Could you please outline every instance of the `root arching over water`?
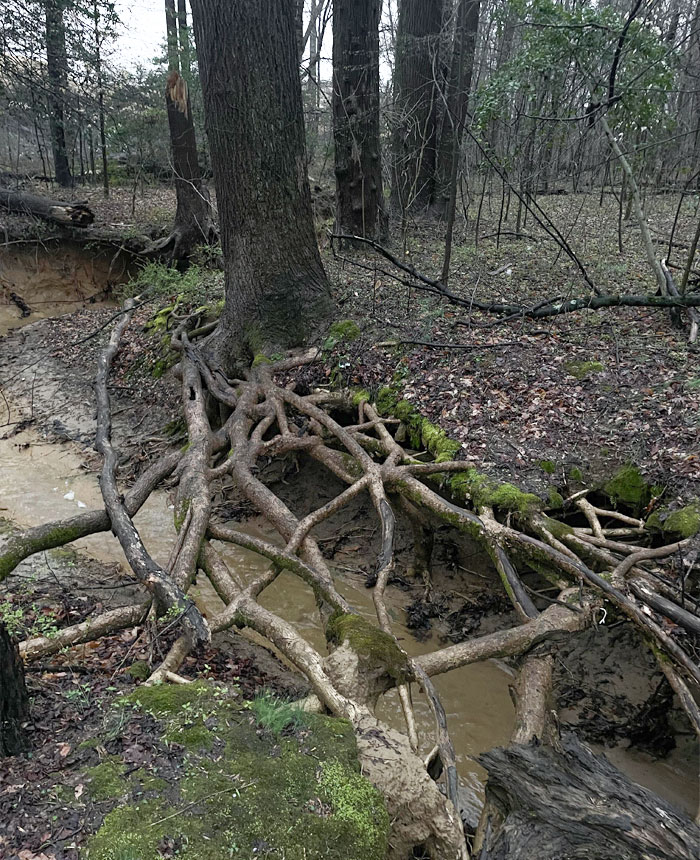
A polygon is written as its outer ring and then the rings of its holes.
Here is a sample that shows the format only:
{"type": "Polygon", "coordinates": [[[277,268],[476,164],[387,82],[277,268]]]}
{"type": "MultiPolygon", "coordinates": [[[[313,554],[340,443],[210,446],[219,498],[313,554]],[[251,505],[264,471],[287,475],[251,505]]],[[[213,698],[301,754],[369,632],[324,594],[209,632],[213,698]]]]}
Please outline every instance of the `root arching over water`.
{"type": "MultiPolygon", "coordinates": [[[[556,642],[599,621],[601,608],[631,620],[653,650],[696,731],[700,732],[700,714],[691,690],[700,680],[696,658],[670,630],[696,631],[697,617],[679,604],[668,582],[660,595],[655,559],[683,551],[688,542],[651,549],[638,544],[646,535],[643,521],[592,505],[581,493],[567,503],[584,514],[591,528],[566,527],[529,505],[527,511],[506,511],[479,501],[459,505],[439,493],[440,478],[466,470],[463,461],[427,463],[411,455],[389,431],[395,426],[364,399],[325,390],[300,395],[295,389],[293,370],[317,357],[314,351],[275,362],[257,361],[240,380],[229,380],[188,337],[186,322],[176,332],[172,343],[180,352],[181,401],[190,441],[184,451],[170,454],[153,464],[123,497],[117,487],[107,384],[112,360],[133,312],[128,302],[100,359],[96,382],[98,413],[97,450],[104,456],[101,485],[106,508],[13,535],[0,553],[0,579],[6,577],[26,556],[111,527],[144,591],[144,600],[60,631],[57,637],[28,640],[20,645],[25,660],[36,660],[66,647],[143,623],[154,614],[177,619],[181,633],[147,683],[185,681],[178,672],[188,653],[216,633],[234,627],[255,629],[307,678],[312,692],[304,704],[349,720],[355,730],[363,771],[385,795],[392,826],[390,857],[404,859],[418,844],[433,858],[469,857],[469,849],[457,809],[458,779],[445,713],[430,678],[477,660],[522,655],[513,745],[558,744],[556,723],[549,700],[556,642]],[[394,636],[383,596],[393,569],[397,508],[411,519],[416,537],[416,566],[429,589],[430,541],[423,539],[432,524],[446,523],[468,534],[488,552],[519,618],[519,625],[411,659],[394,636]],[[362,618],[336,589],[332,570],[313,534],[314,528],[359,494],[368,496],[381,530],[381,544],[372,579],[376,625],[362,618]],[[311,456],[347,486],[331,501],[301,519],[259,478],[259,466],[271,457],[311,456]],[[307,643],[289,622],[263,607],[258,598],[284,569],[297,575],[312,588],[330,651],[326,656],[307,643]],[[176,479],[175,516],[177,535],[166,566],[159,566],[147,552],[131,519],[158,484],[173,473],[176,479]],[[211,520],[211,498],[220,479],[232,480],[239,493],[277,529],[283,548],[211,520]],[[445,779],[443,792],[419,756],[410,685],[421,687],[435,715],[435,747],[445,779]],[[217,550],[215,542],[228,542],[258,553],[271,564],[251,582],[245,583],[217,550]],[[186,593],[199,570],[207,576],[225,607],[206,620],[186,593]],[[388,727],[373,715],[379,695],[396,686],[406,724],[405,734],[388,727]],[[561,589],[558,598],[540,611],[520,576],[525,567],[543,574],[561,589]],[[219,428],[212,428],[208,415],[228,416],[219,428]],[[339,411],[356,414],[352,424],[338,422],[339,411]]],[[[494,832],[508,817],[488,795],[474,849],[495,843],[494,832]]],[[[693,824],[674,822],[676,830],[693,824]]]]}

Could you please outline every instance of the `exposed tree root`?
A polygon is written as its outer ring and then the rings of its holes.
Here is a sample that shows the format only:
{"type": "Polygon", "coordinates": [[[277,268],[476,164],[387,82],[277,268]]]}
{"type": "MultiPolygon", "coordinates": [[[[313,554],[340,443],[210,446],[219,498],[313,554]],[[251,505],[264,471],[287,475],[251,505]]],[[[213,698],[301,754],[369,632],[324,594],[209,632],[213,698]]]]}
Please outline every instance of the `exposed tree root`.
{"type": "MultiPolygon", "coordinates": [[[[601,606],[633,621],[654,650],[697,731],[700,723],[689,685],[700,680],[700,669],[666,622],[671,620],[696,633],[697,616],[675,601],[672,585],[660,596],[648,565],[662,556],[684,550],[682,543],[652,550],[638,545],[646,536],[643,521],[596,507],[580,496],[577,504],[591,528],[574,530],[537,512],[515,514],[488,508],[477,510],[455,504],[434,489],[442,474],[464,469],[460,462],[434,464],[417,461],[398,443],[372,405],[337,393],[317,392],[304,396],[278,380],[281,374],[313,359],[313,353],[251,367],[244,380],[230,381],[209,367],[204,355],[190,343],[183,323],[172,341],[181,354],[182,403],[190,440],[185,453],[169,455],[148,469],[123,499],[116,483],[107,382],[111,362],[131,313],[126,307],[101,357],[97,376],[98,430],[96,446],[104,458],[101,485],[106,508],[14,536],[0,553],[0,578],[8,575],[27,555],[111,527],[149,599],[135,606],[118,609],[59,632],[56,637],[22,643],[23,658],[31,660],[144,621],[147,612],[173,615],[182,632],[147,683],[188,681],[178,673],[189,651],[213,632],[247,626],[263,636],[308,679],[313,695],[304,703],[349,720],[355,728],[363,770],[386,796],[392,825],[391,857],[403,860],[417,844],[437,859],[469,856],[457,810],[457,772],[445,714],[430,677],[478,660],[522,655],[514,747],[526,750],[531,740],[556,742],[555,722],[549,702],[553,657],[557,640],[593,624],[601,606]],[[431,524],[444,522],[467,533],[489,553],[521,622],[517,626],[410,659],[395,639],[383,596],[394,565],[395,510],[398,505],[412,520],[416,542],[416,570],[430,589],[431,524]],[[381,529],[381,546],[373,577],[376,626],[360,617],[336,589],[333,573],[314,535],[314,528],[362,493],[370,500],[381,529]],[[262,460],[302,453],[316,460],[348,486],[334,499],[300,519],[258,476],[262,460]],[[327,655],[310,646],[287,621],[261,606],[257,599],[284,569],[294,573],[312,588],[329,647],[327,655]],[[148,556],[131,518],[159,482],[176,470],[177,482],[175,502],[176,537],[167,566],[161,568],[148,556]],[[211,499],[217,483],[225,476],[268,521],[284,541],[282,548],[211,520],[211,499]],[[440,791],[419,755],[410,694],[411,683],[420,684],[434,712],[436,729],[434,742],[444,767],[445,794],[440,791]],[[270,567],[248,582],[228,565],[212,541],[231,542],[269,559],[270,567]],[[541,612],[521,580],[525,567],[547,574],[566,590],[541,612]],[[199,570],[209,579],[225,607],[206,622],[186,594],[199,570]],[[373,711],[380,694],[398,686],[407,732],[400,733],[377,720],[373,711]],[[342,426],[331,413],[337,407],[358,412],[355,423],[342,426]],[[222,427],[214,432],[207,415],[228,415],[222,427]]],[[[478,843],[491,846],[508,819],[488,805],[478,843]]]]}

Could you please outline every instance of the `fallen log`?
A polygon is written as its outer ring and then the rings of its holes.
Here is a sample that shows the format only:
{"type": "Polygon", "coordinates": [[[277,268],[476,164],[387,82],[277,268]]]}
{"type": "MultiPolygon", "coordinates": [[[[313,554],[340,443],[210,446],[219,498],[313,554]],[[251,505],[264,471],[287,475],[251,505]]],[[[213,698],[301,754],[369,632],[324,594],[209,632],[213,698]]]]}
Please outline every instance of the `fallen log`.
{"type": "Polygon", "coordinates": [[[694,860],[700,839],[700,829],[692,820],[650,791],[632,782],[603,757],[595,755],[571,734],[563,737],[561,751],[535,743],[496,749],[479,756],[478,760],[488,771],[487,795],[502,817],[502,825],[487,830],[478,860],[558,860],[565,857],[592,860],[694,860]]]}
{"type": "Polygon", "coordinates": [[[12,191],[8,189],[0,188],[0,206],[11,212],[34,216],[63,226],[84,228],[93,223],[95,219],[94,214],[84,201],[64,202],[22,191],[12,191]]]}

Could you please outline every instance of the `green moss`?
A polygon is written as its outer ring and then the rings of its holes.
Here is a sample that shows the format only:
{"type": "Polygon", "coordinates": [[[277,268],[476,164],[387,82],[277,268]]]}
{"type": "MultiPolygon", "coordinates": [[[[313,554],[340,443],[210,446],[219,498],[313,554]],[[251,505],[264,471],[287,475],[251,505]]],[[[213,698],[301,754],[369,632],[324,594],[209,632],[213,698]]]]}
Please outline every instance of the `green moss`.
{"type": "Polygon", "coordinates": [[[604,486],[604,490],[615,504],[623,503],[638,511],[650,501],[651,495],[650,488],[643,478],[640,471],[636,466],[630,464],[621,468],[604,486]]]}
{"type": "Polygon", "coordinates": [[[603,364],[599,361],[571,361],[564,364],[568,373],[578,379],[582,380],[592,373],[598,373],[604,370],[603,364]]]}
{"type": "MultiPolygon", "coordinates": [[[[172,718],[176,706],[208,710],[207,724],[219,742],[216,758],[191,751],[184,762],[184,774],[168,784],[168,800],[146,800],[113,809],[80,853],[82,860],[160,860],[163,840],[175,842],[180,860],[220,860],[231,857],[251,859],[263,856],[300,860],[321,857],[331,860],[382,860],[386,855],[389,824],[383,797],[360,775],[354,734],[348,722],[324,716],[306,714],[303,726],[280,738],[259,730],[250,710],[222,695],[219,688],[198,684],[194,696],[152,696],[151,689],[139,698],[151,711],[172,718]]],[[[203,728],[203,716],[193,723],[203,728]]],[[[148,790],[149,782],[141,780],[143,790],[148,790]]]]}
{"type": "Polygon", "coordinates": [[[136,679],[143,680],[147,679],[151,673],[149,663],[143,660],[137,660],[127,670],[127,674],[136,679]]]}
{"type": "Polygon", "coordinates": [[[355,407],[359,406],[360,402],[367,402],[371,401],[371,396],[369,392],[365,389],[356,389],[352,394],[352,402],[355,407]]]}
{"type": "Polygon", "coordinates": [[[179,502],[175,509],[174,516],[174,524],[177,531],[179,532],[185,521],[190,505],[191,501],[188,497],[179,502]]]}
{"type": "Polygon", "coordinates": [[[351,825],[363,839],[370,851],[373,846],[382,845],[389,825],[388,816],[381,796],[368,781],[339,761],[330,761],[322,765],[322,775],[320,783],[338,819],[351,825]],[[376,815],[367,813],[376,809],[376,815]]]}
{"type": "Polygon", "coordinates": [[[580,468],[576,467],[572,467],[569,472],[569,476],[571,480],[579,483],[583,483],[583,474],[580,468]]]}
{"type": "Polygon", "coordinates": [[[553,518],[548,517],[544,517],[544,523],[547,529],[551,532],[553,536],[560,540],[567,534],[573,534],[574,532],[572,527],[553,518]]]}
{"type": "Polygon", "coordinates": [[[126,698],[126,702],[134,703],[152,715],[159,718],[171,716],[180,713],[185,706],[208,700],[212,697],[214,688],[206,683],[198,681],[187,685],[163,684],[155,684],[151,686],[141,686],[133,692],[126,698]]]}
{"type": "Polygon", "coordinates": [[[120,797],[126,793],[128,785],[124,777],[124,766],[119,758],[111,755],[100,764],[87,770],[85,775],[88,781],[88,792],[93,799],[99,801],[120,797]]]}
{"type": "Polygon", "coordinates": [[[336,613],[331,618],[326,629],[326,635],[329,641],[339,644],[347,642],[358,655],[373,663],[385,667],[388,674],[400,683],[405,679],[407,664],[406,655],[399,647],[393,637],[379,630],[365,619],[355,613],[336,613]]]}
{"type": "Polygon", "coordinates": [[[549,487],[548,490],[549,507],[552,509],[561,509],[564,505],[564,499],[562,495],[553,487],[549,487]]]}
{"type": "Polygon", "coordinates": [[[376,405],[378,413],[382,416],[387,416],[391,414],[399,400],[394,389],[385,385],[379,391],[376,398],[376,405]]]}
{"type": "Polygon", "coordinates": [[[540,460],[539,463],[540,468],[548,474],[552,475],[555,471],[556,467],[554,462],[550,460],[540,460]]]}
{"type": "Polygon", "coordinates": [[[509,483],[497,483],[475,469],[471,468],[453,475],[449,482],[449,486],[454,496],[459,500],[470,499],[475,508],[486,506],[526,514],[534,512],[542,507],[542,502],[536,495],[524,492],[509,483]]]}
{"type": "Polygon", "coordinates": [[[269,357],[262,353],[256,353],[253,359],[252,366],[256,367],[263,364],[270,364],[273,362],[269,357]]]}
{"type": "Polygon", "coordinates": [[[329,338],[333,338],[336,343],[344,340],[349,342],[358,338],[361,333],[359,326],[352,320],[348,319],[334,322],[330,327],[329,332],[329,338]]]}
{"type": "Polygon", "coordinates": [[[665,534],[677,536],[682,539],[692,537],[700,531],[700,500],[688,505],[669,514],[663,522],[663,530],[665,534]]]}

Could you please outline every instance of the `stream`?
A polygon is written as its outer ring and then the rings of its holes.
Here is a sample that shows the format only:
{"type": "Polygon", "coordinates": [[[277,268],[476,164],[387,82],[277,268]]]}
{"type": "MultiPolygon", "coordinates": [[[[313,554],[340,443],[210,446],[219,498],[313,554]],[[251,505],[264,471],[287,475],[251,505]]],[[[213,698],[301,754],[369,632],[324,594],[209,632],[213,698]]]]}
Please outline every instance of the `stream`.
{"type": "MultiPolygon", "coordinates": [[[[74,515],[87,508],[103,507],[96,473],[88,469],[78,446],[71,442],[46,442],[33,429],[0,438],[0,516],[22,525],[36,525],[52,519],[74,515]]],[[[482,805],[484,772],[472,757],[495,746],[507,744],[513,725],[514,710],[508,688],[515,681],[511,667],[502,662],[493,660],[464,667],[433,679],[447,713],[450,733],[455,747],[465,803],[476,814],[482,805]]],[[[647,786],[693,815],[697,809],[697,764],[687,744],[680,744],[664,761],[621,747],[605,750],[606,755],[635,781],[647,786]]],[[[311,589],[292,574],[284,573],[264,592],[260,603],[290,621],[313,646],[325,653],[325,643],[311,589]]],[[[31,307],[31,295],[61,296],[52,303],[45,300],[34,317],[20,321],[16,306],[0,305],[0,358],[2,362],[2,334],[15,326],[82,307],[89,292],[84,281],[71,289],[52,286],[39,278],[33,294],[24,286],[23,297],[31,307]]],[[[167,563],[174,534],[172,506],[165,492],[154,492],[134,520],[149,552],[161,565],[167,563]]],[[[375,615],[370,592],[364,585],[364,576],[352,570],[358,559],[346,550],[335,556],[338,589],[356,610],[374,620],[375,615]]],[[[399,642],[411,656],[442,647],[437,630],[424,641],[418,641],[403,623],[410,595],[391,587],[387,591],[387,604],[399,642]]],[[[127,566],[119,544],[109,532],[80,540],[73,546],[100,561],[127,566]]],[[[226,560],[245,579],[253,577],[269,564],[254,553],[228,545],[219,545],[226,560]]],[[[418,727],[425,753],[432,747],[433,718],[427,703],[416,695],[414,702],[418,727]]],[[[404,725],[396,693],[385,694],[379,705],[378,716],[401,730],[404,725]]],[[[201,579],[192,593],[205,614],[213,615],[223,606],[218,597],[201,579]]],[[[235,526],[247,532],[280,543],[273,529],[260,516],[235,526]]],[[[49,272],[51,264],[38,258],[39,271],[49,272]]],[[[463,576],[483,577],[486,568],[463,576]]],[[[78,258],[69,256],[65,265],[78,265],[78,258]]],[[[2,260],[3,279],[8,275],[7,259],[2,260]]]]}

